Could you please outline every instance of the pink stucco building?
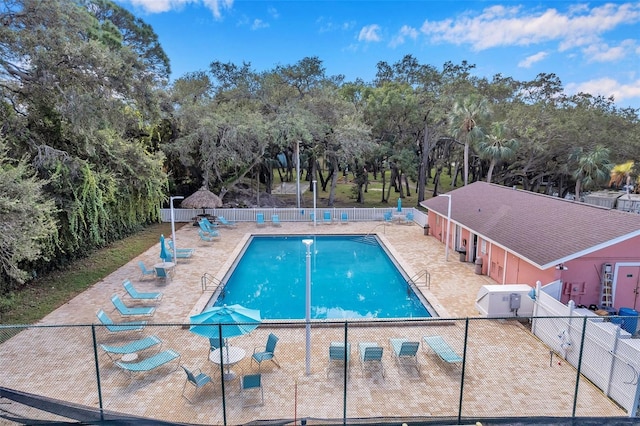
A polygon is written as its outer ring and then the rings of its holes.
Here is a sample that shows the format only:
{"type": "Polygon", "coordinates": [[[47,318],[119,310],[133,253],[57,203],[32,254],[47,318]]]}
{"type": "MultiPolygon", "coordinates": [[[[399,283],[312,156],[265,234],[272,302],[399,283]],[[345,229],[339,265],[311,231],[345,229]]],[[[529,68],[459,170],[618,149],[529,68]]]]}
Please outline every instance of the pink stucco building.
{"type": "Polygon", "coordinates": [[[543,285],[558,280],[562,281],[561,302],[572,300],[578,305],[591,306],[613,310],[625,307],[640,310],[640,214],[629,213],[483,182],[477,182],[422,202],[423,206],[428,209],[429,234],[445,243],[448,237],[451,249],[450,260],[476,262],[476,268],[489,276],[499,284],[527,284],[534,286],[539,280],[543,285]]]}

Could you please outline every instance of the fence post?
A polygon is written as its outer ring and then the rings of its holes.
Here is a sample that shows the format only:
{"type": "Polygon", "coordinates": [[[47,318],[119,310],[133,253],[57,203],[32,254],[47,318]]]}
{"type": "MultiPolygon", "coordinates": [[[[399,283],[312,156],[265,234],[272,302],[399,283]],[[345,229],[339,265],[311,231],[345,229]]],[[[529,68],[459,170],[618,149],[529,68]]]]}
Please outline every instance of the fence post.
{"type": "Polygon", "coordinates": [[[343,403],[343,425],[346,425],[347,413],[347,380],[350,354],[347,346],[348,342],[347,337],[348,323],[349,322],[345,321],[344,328],[344,348],[345,352],[344,361],[345,359],[344,366],[344,380],[343,403]]]}
{"type": "MultiPolygon", "coordinates": [[[[222,343],[223,342],[222,335],[222,325],[220,322],[218,325],[218,334],[220,342],[220,367],[222,395],[223,422],[224,425],[227,425],[226,410],[226,402],[225,385],[225,381],[224,366],[222,348],[223,348],[222,343]]],[[[225,344],[229,344],[226,341],[225,344]]],[[[242,380],[242,377],[239,379],[242,380]]]]}
{"type": "Polygon", "coordinates": [[[465,329],[463,349],[463,359],[461,369],[462,369],[461,373],[460,386],[459,406],[458,415],[458,425],[461,421],[462,410],[462,406],[464,390],[464,382],[465,370],[467,355],[468,330],[469,326],[469,316],[465,320],[465,329]]]}
{"type": "Polygon", "coordinates": [[[91,327],[93,344],[94,354],[94,359],[96,371],[96,379],[99,402],[100,417],[101,421],[104,421],[103,404],[101,388],[100,374],[99,367],[99,358],[97,348],[97,342],[95,329],[95,325],[92,324],[91,327]]]}
{"type": "Polygon", "coordinates": [[[572,413],[572,418],[575,419],[576,415],[576,410],[579,384],[581,372],[581,367],[583,355],[584,345],[586,331],[587,315],[583,319],[583,330],[581,335],[581,339],[579,355],[576,376],[576,382],[574,395],[574,399],[572,413]]]}

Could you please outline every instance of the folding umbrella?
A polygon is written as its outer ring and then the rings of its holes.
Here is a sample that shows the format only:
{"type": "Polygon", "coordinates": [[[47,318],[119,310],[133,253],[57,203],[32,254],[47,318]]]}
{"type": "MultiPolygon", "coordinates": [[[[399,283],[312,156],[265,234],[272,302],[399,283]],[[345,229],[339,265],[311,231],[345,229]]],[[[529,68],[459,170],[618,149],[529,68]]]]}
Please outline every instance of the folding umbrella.
{"type": "Polygon", "coordinates": [[[160,239],[160,258],[166,263],[167,259],[171,260],[173,258],[172,257],[169,253],[165,245],[165,238],[163,234],[161,234],[160,239]]]}

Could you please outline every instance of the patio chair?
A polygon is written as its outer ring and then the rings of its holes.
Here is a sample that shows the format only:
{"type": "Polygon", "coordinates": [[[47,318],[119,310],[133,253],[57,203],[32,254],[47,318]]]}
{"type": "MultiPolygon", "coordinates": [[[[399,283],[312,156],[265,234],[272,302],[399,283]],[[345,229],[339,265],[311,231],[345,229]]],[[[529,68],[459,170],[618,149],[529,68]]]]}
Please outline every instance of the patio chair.
{"type": "Polygon", "coordinates": [[[384,366],[382,362],[383,348],[376,343],[370,342],[360,342],[359,345],[359,350],[361,365],[363,371],[366,369],[375,369],[379,370],[384,378],[385,374],[384,370],[384,366]]]}
{"type": "Polygon", "coordinates": [[[265,347],[259,347],[255,348],[251,360],[251,364],[255,361],[258,365],[260,371],[262,361],[271,361],[275,364],[280,368],[280,366],[275,357],[274,353],[276,345],[279,340],[277,336],[272,333],[270,333],[268,337],[267,342],[265,347]]]}
{"type": "Polygon", "coordinates": [[[206,233],[201,229],[198,229],[198,234],[201,240],[207,242],[213,242],[220,237],[218,232],[214,230],[216,234],[206,233]]]}
{"type": "Polygon", "coordinates": [[[323,223],[326,224],[331,224],[332,222],[331,212],[329,211],[325,211],[323,214],[323,223]]]}
{"type": "Polygon", "coordinates": [[[347,342],[346,353],[345,352],[345,346],[343,342],[331,342],[329,348],[329,363],[327,371],[327,378],[331,370],[335,367],[340,367],[342,372],[346,367],[347,376],[349,372],[350,360],[351,344],[347,342]]]}
{"type": "Polygon", "coordinates": [[[428,347],[443,361],[449,364],[459,364],[464,360],[442,337],[437,335],[432,336],[424,336],[423,340],[428,347]]]}
{"type": "Polygon", "coordinates": [[[111,300],[116,310],[123,316],[152,316],[155,312],[155,307],[130,307],[126,306],[122,300],[117,294],[112,294],[111,300]]]}
{"type": "Polygon", "coordinates": [[[160,266],[154,266],[156,277],[165,281],[166,282],[171,280],[172,279],[173,267],[167,267],[167,268],[160,266]]]}
{"type": "Polygon", "coordinates": [[[405,216],[403,221],[401,222],[404,224],[409,224],[413,223],[414,217],[414,215],[412,211],[409,211],[405,216]]]}
{"type": "Polygon", "coordinates": [[[217,349],[221,348],[219,347],[224,347],[225,343],[224,339],[223,338],[222,346],[220,345],[220,341],[219,337],[212,337],[210,338],[209,339],[209,353],[207,357],[209,357],[210,353],[217,349]]]}
{"type": "Polygon", "coordinates": [[[161,345],[162,341],[156,336],[152,335],[128,343],[121,346],[116,346],[104,344],[100,344],[100,347],[111,360],[116,361],[116,357],[126,355],[137,353],[153,347],[157,345],[161,345]]]}
{"type": "Polygon", "coordinates": [[[178,358],[178,365],[173,371],[177,369],[179,365],[180,354],[173,350],[169,349],[158,353],[150,357],[137,362],[127,363],[119,361],[115,361],[115,364],[132,377],[137,373],[142,373],[152,371],[159,367],[169,363],[178,358]]]}
{"type": "Polygon", "coordinates": [[[216,228],[217,226],[218,225],[211,222],[207,219],[205,218],[201,218],[198,222],[198,224],[201,230],[207,234],[214,236],[219,236],[219,234],[216,228]]]}
{"type": "Polygon", "coordinates": [[[155,278],[155,270],[153,269],[147,269],[143,261],[138,261],[138,264],[141,271],[141,279],[145,279],[146,277],[150,277],[155,278]]]}
{"type": "Polygon", "coordinates": [[[243,395],[243,406],[258,405],[264,405],[264,393],[261,378],[261,374],[257,374],[243,375],[240,381],[241,394],[243,395]],[[260,403],[257,402],[253,404],[247,404],[248,395],[251,390],[259,391],[260,403]]]}
{"type": "Polygon", "coordinates": [[[256,216],[256,224],[258,227],[262,227],[265,226],[265,222],[264,215],[263,213],[257,213],[256,216]]]}
{"type": "Polygon", "coordinates": [[[182,392],[182,396],[186,399],[191,403],[194,403],[185,394],[187,384],[192,384],[195,388],[194,397],[197,391],[208,383],[212,383],[211,377],[204,373],[203,374],[199,368],[193,372],[189,369],[183,365],[180,365],[186,374],[186,380],[182,392]]]}
{"type": "Polygon", "coordinates": [[[105,327],[108,331],[114,333],[118,332],[133,331],[142,331],[146,325],[146,321],[132,322],[128,322],[116,323],[108,316],[104,310],[100,309],[96,314],[99,320],[105,327]]]}
{"type": "Polygon", "coordinates": [[[272,215],[272,225],[278,227],[282,226],[281,225],[281,223],[279,219],[279,215],[275,214],[276,215],[272,215]]]}
{"type": "Polygon", "coordinates": [[[419,375],[420,373],[417,357],[417,353],[419,346],[419,342],[411,341],[405,338],[391,338],[390,343],[395,356],[396,362],[400,365],[415,367],[419,375]]]}
{"type": "Polygon", "coordinates": [[[349,223],[348,216],[347,212],[342,212],[341,214],[340,223],[343,224],[347,224],[349,223]]]}
{"type": "Polygon", "coordinates": [[[229,227],[235,227],[237,222],[229,221],[225,218],[222,216],[218,216],[217,219],[218,223],[219,221],[221,225],[229,227]]]}
{"type": "MultiPolygon", "coordinates": [[[[132,300],[137,301],[146,301],[159,302],[163,296],[163,292],[138,292],[136,288],[133,285],[130,280],[126,280],[123,282],[123,286],[127,292],[125,294],[129,296],[132,300]]],[[[155,270],[154,273],[155,276],[155,270]]]]}
{"type": "Polygon", "coordinates": [[[393,215],[391,211],[388,211],[384,213],[383,218],[385,222],[391,224],[393,221],[393,215]]]}

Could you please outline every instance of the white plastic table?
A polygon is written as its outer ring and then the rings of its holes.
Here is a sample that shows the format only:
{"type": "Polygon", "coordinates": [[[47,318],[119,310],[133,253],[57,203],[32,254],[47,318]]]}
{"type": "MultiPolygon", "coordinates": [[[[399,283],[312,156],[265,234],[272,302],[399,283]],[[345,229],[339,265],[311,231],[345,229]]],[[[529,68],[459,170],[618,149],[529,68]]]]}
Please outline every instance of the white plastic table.
{"type": "Polygon", "coordinates": [[[222,351],[222,361],[224,366],[226,366],[226,372],[224,375],[224,380],[228,381],[233,380],[238,376],[230,367],[235,364],[242,360],[246,356],[246,351],[239,347],[229,346],[225,346],[215,350],[211,352],[209,356],[209,360],[214,363],[220,365],[220,351],[222,351]]]}

